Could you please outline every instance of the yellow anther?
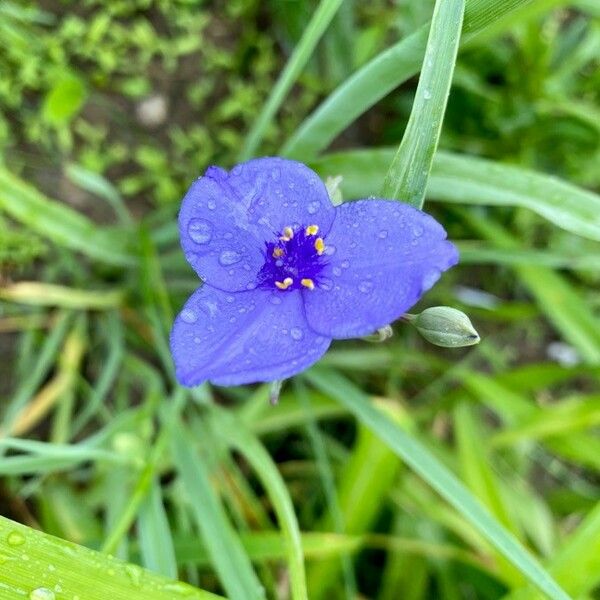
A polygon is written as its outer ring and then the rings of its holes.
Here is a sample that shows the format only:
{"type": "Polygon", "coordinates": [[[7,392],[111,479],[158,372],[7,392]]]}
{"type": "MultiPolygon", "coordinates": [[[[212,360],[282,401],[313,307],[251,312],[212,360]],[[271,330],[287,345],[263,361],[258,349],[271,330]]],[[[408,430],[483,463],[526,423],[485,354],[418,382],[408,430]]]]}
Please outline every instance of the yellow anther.
{"type": "Polygon", "coordinates": [[[315,286],[314,282],[312,279],[308,278],[303,278],[301,281],[301,285],[309,289],[309,290],[313,290],[315,286]]]}
{"type": "Polygon", "coordinates": [[[325,249],[325,245],[322,238],[318,237],[320,238],[317,238],[314,244],[314,248],[316,249],[318,255],[322,255],[325,249]]]}
{"type": "Polygon", "coordinates": [[[278,247],[276,248],[275,248],[272,254],[272,255],[274,258],[278,258],[282,256],[284,253],[283,249],[278,247]]]}
{"type": "Polygon", "coordinates": [[[283,228],[283,234],[279,239],[286,242],[291,240],[294,236],[294,232],[292,228],[288,226],[283,228]]]}
{"type": "Polygon", "coordinates": [[[310,236],[315,235],[317,234],[319,230],[319,226],[317,225],[308,225],[305,230],[305,234],[310,236]]]}
{"type": "Polygon", "coordinates": [[[275,283],[276,287],[282,290],[286,290],[288,288],[293,284],[293,279],[290,277],[288,277],[283,280],[283,282],[275,281],[275,283]]]}

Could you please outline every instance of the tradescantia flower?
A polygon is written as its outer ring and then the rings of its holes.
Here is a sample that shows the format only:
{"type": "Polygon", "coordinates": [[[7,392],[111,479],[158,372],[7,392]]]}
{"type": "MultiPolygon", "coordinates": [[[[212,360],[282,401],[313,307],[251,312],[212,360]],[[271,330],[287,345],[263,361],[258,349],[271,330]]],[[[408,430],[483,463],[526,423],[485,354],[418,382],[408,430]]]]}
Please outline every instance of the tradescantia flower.
{"type": "Polygon", "coordinates": [[[189,299],[173,325],[170,342],[178,380],[185,386],[194,386],[208,380],[221,386],[285,379],[309,367],[323,355],[333,339],[357,338],[371,333],[401,316],[459,259],[455,246],[448,241],[441,225],[428,215],[403,203],[381,199],[356,200],[334,207],[320,178],[304,164],[280,158],[259,158],[236,166],[229,172],[213,166],[191,186],[183,200],[179,216],[181,242],[186,258],[204,283],[189,299]]]}

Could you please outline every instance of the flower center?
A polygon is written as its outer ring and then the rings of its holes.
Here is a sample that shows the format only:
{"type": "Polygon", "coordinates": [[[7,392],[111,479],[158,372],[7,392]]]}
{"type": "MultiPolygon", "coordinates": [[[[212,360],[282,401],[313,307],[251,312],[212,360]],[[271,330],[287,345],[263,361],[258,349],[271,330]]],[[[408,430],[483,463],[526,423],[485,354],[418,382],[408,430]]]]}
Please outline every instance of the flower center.
{"type": "Polygon", "coordinates": [[[325,245],[323,239],[318,236],[319,229],[318,225],[310,225],[304,228],[285,227],[277,241],[266,243],[265,262],[259,274],[259,283],[260,287],[284,291],[305,288],[313,290],[318,282],[318,276],[325,264],[324,259],[325,245]]]}

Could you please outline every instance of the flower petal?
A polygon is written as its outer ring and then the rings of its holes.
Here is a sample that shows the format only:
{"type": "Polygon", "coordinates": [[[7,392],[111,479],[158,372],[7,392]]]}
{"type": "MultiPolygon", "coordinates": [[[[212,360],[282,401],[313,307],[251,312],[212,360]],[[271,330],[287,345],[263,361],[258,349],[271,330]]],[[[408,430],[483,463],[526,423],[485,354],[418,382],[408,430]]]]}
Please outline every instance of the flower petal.
{"type": "Polygon", "coordinates": [[[446,233],[442,226],[429,215],[410,206],[396,201],[371,199],[346,203],[336,208],[336,219],[324,242],[329,250],[329,262],[320,275],[320,284],[313,290],[303,291],[308,322],[315,331],[334,338],[347,338],[366,335],[398,318],[419,300],[422,294],[433,286],[443,272],[458,262],[458,254],[455,246],[445,239],[446,233]]]}
{"type": "Polygon", "coordinates": [[[315,333],[307,325],[300,292],[286,292],[258,290],[229,294],[205,285],[192,295],[176,319],[172,330],[170,343],[179,382],[187,386],[195,386],[207,380],[219,385],[234,385],[287,378],[307,368],[319,359],[329,347],[331,340],[315,333]]]}
{"type": "Polygon", "coordinates": [[[265,261],[262,252],[264,241],[261,234],[257,237],[255,228],[249,225],[246,212],[235,193],[225,182],[227,175],[222,169],[210,167],[204,176],[196,180],[189,189],[183,200],[179,215],[179,223],[181,243],[186,259],[203,280],[220,289],[227,291],[241,291],[255,286],[256,276],[265,261]]]}
{"type": "Polygon", "coordinates": [[[269,233],[281,233],[286,226],[307,226],[313,224],[318,225],[321,232],[326,233],[333,222],[335,211],[324,184],[317,174],[302,163],[277,157],[266,157],[252,160],[234,167],[229,174],[227,182],[236,192],[247,211],[249,223],[263,225],[269,233]]]}

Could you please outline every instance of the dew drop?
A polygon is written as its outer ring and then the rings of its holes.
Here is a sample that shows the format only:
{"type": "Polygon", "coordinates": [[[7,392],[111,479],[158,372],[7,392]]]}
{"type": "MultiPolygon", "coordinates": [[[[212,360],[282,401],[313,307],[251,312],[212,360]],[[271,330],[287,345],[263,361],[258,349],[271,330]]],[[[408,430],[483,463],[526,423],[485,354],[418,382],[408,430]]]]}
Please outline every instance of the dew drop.
{"type": "Polygon", "coordinates": [[[422,236],[424,231],[422,226],[414,226],[412,232],[413,230],[413,235],[416,237],[420,237],[422,236]]]}
{"type": "Polygon", "coordinates": [[[188,226],[188,234],[193,241],[198,244],[206,244],[212,239],[212,225],[207,221],[203,219],[192,219],[188,226]]]}
{"type": "Polygon", "coordinates": [[[141,568],[135,565],[125,565],[125,571],[128,577],[132,583],[135,587],[140,587],[142,574],[143,572],[141,568]]]}
{"type": "Polygon", "coordinates": [[[55,600],[55,595],[53,591],[47,588],[42,587],[34,589],[30,592],[28,596],[29,600],[55,600]]]}
{"type": "Polygon", "coordinates": [[[431,91],[427,89],[425,89],[423,93],[423,96],[425,100],[430,100],[432,96],[431,91]]]}
{"type": "Polygon", "coordinates": [[[197,315],[193,310],[189,309],[183,309],[180,315],[182,320],[187,323],[191,324],[196,322],[197,320],[197,315]]]}
{"type": "Polygon", "coordinates": [[[336,253],[336,247],[332,245],[326,245],[324,252],[325,255],[330,256],[336,253]]]}
{"type": "Polygon", "coordinates": [[[224,266],[229,266],[235,264],[241,260],[242,256],[237,252],[233,250],[225,250],[220,253],[219,259],[219,263],[224,266]]]}
{"type": "Polygon", "coordinates": [[[232,316],[229,320],[230,323],[235,323],[237,319],[235,316],[232,316]]]}
{"type": "Polygon", "coordinates": [[[378,236],[380,239],[384,239],[387,238],[388,234],[387,230],[381,230],[378,235],[378,236]]]}
{"type": "Polygon", "coordinates": [[[271,172],[271,177],[274,181],[278,181],[280,178],[281,174],[280,169],[276,168],[273,168],[271,172]]]}
{"type": "Polygon", "coordinates": [[[246,289],[248,290],[252,290],[256,288],[257,286],[258,285],[254,282],[250,282],[246,285],[246,289]]]}
{"type": "Polygon", "coordinates": [[[194,337],[194,343],[199,344],[201,343],[201,338],[199,337],[194,337]]]}
{"type": "Polygon", "coordinates": [[[207,203],[207,206],[209,210],[214,210],[216,207],[216,201],[213,199],[209,199],[207,203]]]}
{"type": "Polygon", "coordinates": [[[351,265],[350,264],[348,260],[345,260],[340,263],[342,268],[346,269],[347,268],[351,265]]]}
{"type": "Polygon", "coordinates": [[[233,234],[230,232],[228,231],[224,233],[223,237],[224,239],[229,240],[233,238],[233,234]]]}
{"type": "Polygon", "coordinates": [[[293,339],[297,341],[303,339],[304,335],[302,329],[295,327],[290,330],[290,334],[293,339]]]}
{"type": "Polygon", "coordinates": [[[361,293],[365,293],[366,294],[372,291],[373,287],[373,283],[369,281],[364,281],[359,284],[358,288],[361,293]]]}
{"type": "Polygon", "coordinates": [[[275,265],[278,267],[284,266],[282,265],[284,264],[283,261],[281,259],[279,259],[275,261],[275,265]]]}
{"type": "Polygon", "coordinates": [[[7,539],[7,543],[12,546],[19,546],[25,543],[25,537],[20,533],[16,531],[13,531],[8,534],[7,539]]]}
{"type": "Polygon", "coordinates": [[[333,274],[336,276],[341,276],[342,272],[342,269],[338,267],[334,267],[333,270],[333,274]]]}
{"type": "Polygon", "coordinates": [[[234,296],[227,296],[226,298],[226,302],[231,303],[233,303],[235,299],[234,296]]]}
{"type": "Polygon", "coordinates": [[[307,210],[310,215],[314,214],[318,211],[320,207],[320,203],[316,201],[315,201],[308,203],[307,210]]]}

